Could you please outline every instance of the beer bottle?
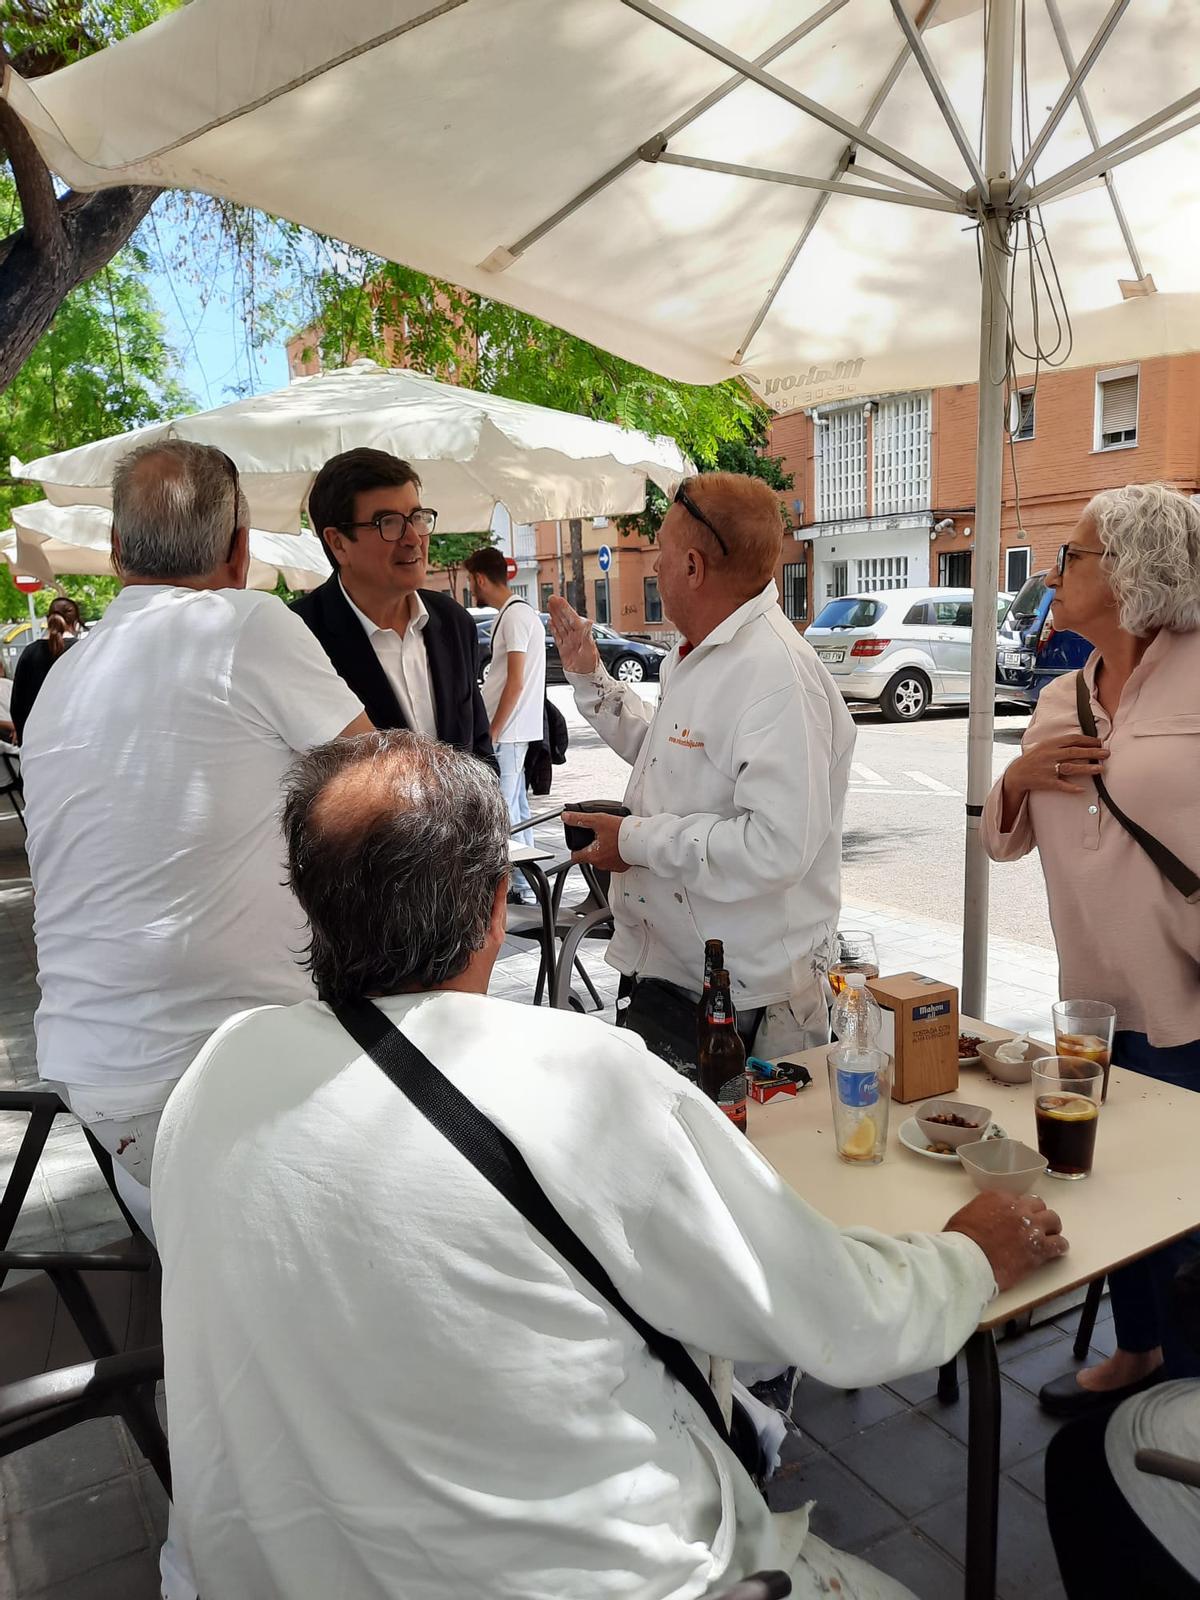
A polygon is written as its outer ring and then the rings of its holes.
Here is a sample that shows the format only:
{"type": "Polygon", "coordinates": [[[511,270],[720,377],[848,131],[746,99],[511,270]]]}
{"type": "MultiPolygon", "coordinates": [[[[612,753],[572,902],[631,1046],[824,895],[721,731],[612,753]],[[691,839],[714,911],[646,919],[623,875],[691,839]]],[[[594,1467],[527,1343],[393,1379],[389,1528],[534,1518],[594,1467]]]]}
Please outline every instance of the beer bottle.
{"type": "Polygon", "coordinates": [[[728,972],[717,968],[712,975],[703,1034],[699,1051],[699,1083],[701,1088],[742,1132],[746,1131],[747,1109],[747,1087],[745,1049],[736,1028],[728,972]]]}
{"type": "Polygon", "coordinates": [[[697,1053],[700,1049],[704,1036],[713,972],[724,969],[723,940],[709,939],[705,943],[702,991],[697,1010],[697,1053]]]}

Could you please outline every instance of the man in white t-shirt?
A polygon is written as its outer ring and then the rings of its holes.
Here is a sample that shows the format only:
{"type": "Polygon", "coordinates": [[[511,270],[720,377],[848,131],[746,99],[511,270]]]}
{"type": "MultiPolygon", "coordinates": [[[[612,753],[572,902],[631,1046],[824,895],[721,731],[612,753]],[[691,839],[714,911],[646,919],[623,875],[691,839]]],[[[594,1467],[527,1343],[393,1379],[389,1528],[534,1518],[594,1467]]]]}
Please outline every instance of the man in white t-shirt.
{"type": "MultiPolygon", "coordinates": [[[[546,665],[546,634],[541,618],[531,605],[508,586],[506,559],[493,545],[472,553],[464,563],[479,603],[498,608],[491,635],[491,662],[482,697],[490,720],[491,739],[499,761],[501,785],[513,826],[531,819],[524,766],[529,745],[543,739],[546,665]]],[[[520,844],[533,845],[532,833],[525,831],[516,836],[520,844]]]]}
{"type": "Polygon", "coordinates": [[[323,747],[296,763],[284,816],[291,882],[311,924],[311,968],[322,1001],[258,1009],[228,1022],[203,1050],[166,1107],[153,1182],[163,1264],[163,1329],[175,1499],[203,1595],[219,1600],[516,1600],[626,1600],[716,1594],[756,1569],[790,1567],[796,1599],[896,1600],[906,1589],[807,1533],[808,1509],[776,1518],[700,1403],[709,1355],[792,1362],[843,1388],[874,1384],[947,1361],[973,1331],[990,1296],[1066,1250],[1057,1219],[1036,1197],[977,1196],[939,1232],[896,1237],[831,1224],[785,1184],[722,1112],[629,1033],[591,1019],[488,997],[488,979],[506,934],[507,816],[493,779],[478,760],[430,740],[395,731],[323,747]],[[354,1040],[331,1007],[394,1023],[426,1059],[394,1062],[416,1095],[443,1076],[509,1138],[548,1198],[638,1315],[686,1345],[700,1368],[694,1390],[674,1379],[631,1323],[486,1178],[440,1130],[354,1040]]]}
{"type": "Polygon", "coordinates": [[[274,595],[244,591],[248,562],[247,510],[232,461],[211,447],[175,440],[134,450],[121,461],[113,481],[113,549],[124,587],[99,623],[55,665],[30,716],[22,751],[41,1001],[35,1017],[39,1076],[59,1086],[74,1111],[115,1159],[120,1191],[143,1227],[149,1230],[149,1176],[158,1121],[170,1092],[204,1041],[228,1016],[266,999],[290,1003],[313,993],[301,963],[306,939],[305,921],[284,879],[278,818],[284,774],[297,751],[372,726],[307,629],[274,595]]]}

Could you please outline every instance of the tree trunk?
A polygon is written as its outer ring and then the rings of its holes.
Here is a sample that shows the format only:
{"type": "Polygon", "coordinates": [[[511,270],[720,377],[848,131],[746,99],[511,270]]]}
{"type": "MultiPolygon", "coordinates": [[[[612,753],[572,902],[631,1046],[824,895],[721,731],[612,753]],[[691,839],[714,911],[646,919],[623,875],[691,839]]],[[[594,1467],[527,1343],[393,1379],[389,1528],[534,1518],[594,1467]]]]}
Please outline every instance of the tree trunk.
{"type": "Polygon", "coordinates": [[[582,538],[582,519],[572,518],[569,522],[571,577],[568,586],[568,601],[576,612],[581,616],[587,616],[587,602],[584,572],[584,556],[582,538]]]}
{"type": "Polygon", "coordinates": [[[160,193],[159,189],[120,187],[85,195],[73,192],[54,198],[48,171],[16,115],[6,103],[0,101],[0,141],[12,165],[25,218],[25,227],[0,243],[0,392],[10,383],[49,326],[63,300],[73,289],[99,272],[127,242],[160,193]]]}

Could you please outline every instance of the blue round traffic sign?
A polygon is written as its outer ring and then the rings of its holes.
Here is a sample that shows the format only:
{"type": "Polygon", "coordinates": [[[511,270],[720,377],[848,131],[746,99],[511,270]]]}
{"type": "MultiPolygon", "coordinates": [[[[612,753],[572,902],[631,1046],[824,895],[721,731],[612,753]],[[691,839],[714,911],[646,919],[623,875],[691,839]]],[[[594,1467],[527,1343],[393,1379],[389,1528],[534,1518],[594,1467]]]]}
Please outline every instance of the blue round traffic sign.
{"type": "Polygon", "coordinates": [[[601,572],[607,573],[610,569],[612,561],[612,553],[611,548],[607,545],[602,545],[599,550],[598,555],[598,560],[601,572]]]}

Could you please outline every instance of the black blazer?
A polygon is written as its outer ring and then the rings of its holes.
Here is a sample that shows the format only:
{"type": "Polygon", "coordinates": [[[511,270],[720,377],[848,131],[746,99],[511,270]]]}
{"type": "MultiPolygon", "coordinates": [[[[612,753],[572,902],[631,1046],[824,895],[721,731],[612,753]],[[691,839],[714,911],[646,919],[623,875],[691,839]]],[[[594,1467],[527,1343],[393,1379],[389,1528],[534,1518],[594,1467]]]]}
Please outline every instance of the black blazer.
{"type": "MultiPolygon", "coordinates": [[[[422,590],[419,594],[429,614],[423,636],[428,656],[438,738],[489,763],[498,773],[486,714],[477,680],[477,630],[471,616],[452,598],[444,593],[422,590]]],[[[315,635],[341,678],[360,699],[368,717],[378,729],[406,729],[409,725],[394,691],[362,625],[348,603],[336,573],[323,584],[291,605],[315,635]]]]}

